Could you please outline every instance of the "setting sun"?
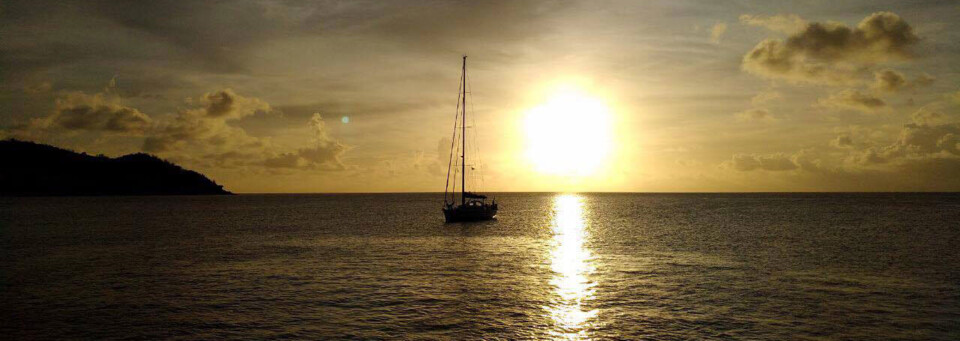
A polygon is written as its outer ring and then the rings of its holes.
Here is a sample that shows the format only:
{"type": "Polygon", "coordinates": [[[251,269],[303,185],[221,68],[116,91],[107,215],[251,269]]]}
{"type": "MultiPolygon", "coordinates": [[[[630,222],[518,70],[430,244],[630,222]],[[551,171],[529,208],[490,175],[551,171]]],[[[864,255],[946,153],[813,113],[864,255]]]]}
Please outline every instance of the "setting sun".
{"type": "Polygon", "coordinates": [[[564,89],[558,91],[542,104],[529,110],[524,123],[526,143],[526,157],[536,171],[546,174],[569,176],[584,176],[591,175],[601,167],[610,153],[613,129],[610,111],[603,101],[578,89],[564,89]]]}

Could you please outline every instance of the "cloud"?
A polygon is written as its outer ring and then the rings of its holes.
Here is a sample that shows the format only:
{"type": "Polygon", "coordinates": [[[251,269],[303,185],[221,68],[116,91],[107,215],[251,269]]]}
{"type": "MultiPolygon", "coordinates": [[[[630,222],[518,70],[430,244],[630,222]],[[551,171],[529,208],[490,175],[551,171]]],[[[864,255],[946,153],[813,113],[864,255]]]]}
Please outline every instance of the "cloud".
{"type": "Polygon", "coordinates": [[[269,158],[264,161],[264,166],[271,168],[298,168],[306,166],[306,161],[299,156],[298,153],[283,153],[285,154],[278,155],[274,157],[269,158]]]}
{"type": "Polygon", "coordinates": [[[156,133],[146,138],[143,145],[145,151],[159,153],[184,153],[189,145],[190,155],[204,155],[201,159],[194,161],[217,167],[263,167],[271,169],[295,169],[328,171],[350,169],[342,161],[342,157],[350,147],[330,137],[324,119],[319,113],[315,113],[308,122],[313,137],[309,146],[296,148],[285,148],[275,145],[270,139],[251,136],[243,129],[229,123],[252,115],[257,112],[267,112],[272,110],[269,104],[259,99],[241,96],[228,89],[205,94],[201,99],[201,107],[193,109],[180,111],[173,121],[168,122],[156,129],[156,133]]]}
{"type": "Polygon", "coordinates": [[[889,69],[874,72],[875,77],[875,81],[872,87],[873,88],[880,91],[896,92],[907,86],[908,82],[902,73],[889,69]]]}
{"type": "Polygon", "coordinates": [[[765,91],[759,93],[752,98],[751,99],[751,103],[755,106],[762,105],[767,103],[778,99],[782,99],[783,97],[781,93],[776,91],[765,91]]]}
{"type": "Polygon", "coordinates": [[[27,84],[23,88],[24,92],[31,95],[36,95],[44,93],[51,91],[53,87],[51,82],[45,81],[40,82],[27,84]]]}
{"type": "Polygon", "coordinates": [[[794,170],[799,168],[798,164],[789,156],[779,153],[775,154],[762,155],[752,154],[737,154],[733,156],[732,160],[726,162],[725,165],[739,171],[751,171],[755,170],[778,171],[785,171],[794,170]]]}
{"type": "Polygon", "coordinates": [[[771,115],[767,109],[763,108],[754,108],[734,114],[739,120],[746,121],[768,121],[773,119],[772,115],[771,115]]]}
{"type": "Polygon", "coordinates": [[[719,44],[721,40],[722,36],[723,36],[727,29],[727,24],[722,22],[718,22],[711,28],[710,33],[711,42],[715,44],[719,44]]]}
{"type": "MultiPolygon", "coordinates": [[[[766,171],[777,179],[776,185],[788,188],[836,191],[841,190],[855,191],[952,190],[960,189],[960,180],[956,176],[960,171],[960,123],[931,124],[909,123],[903,126],[896,141],[885,145],[865,141],[857,144],[846,134],[841,134],[829,142],[832,146],[846,151],[846,155],[837,160],[841,164],[831,167],[825,167],[819,157],[838,154],[836,150],[827,154],[819,153],[814,149],[804,149],[792,154],[779,153],[769,154],[736,154],[729,160],[720,164],[721,168],[743,172],[766,171]],[[871,146],[863,149],[857,146],[871,146]]],[[[750,175],[747,181],[757,182],[760,178],[750,175]]]]}
{"type": "Polygon", "coordinates": [[[911,26],[896,14],[889,12],[877,12],[865,18],[854,28],[838,23],[809,23],[802,29],[791,34],[786,40],[772,39],[763,40],[743,57],[741,67],[746,71],[759,76],[796,82],[835,84],[844,84],[853,82],[859,70],[878,63],[911,59],[913,55],[909,49],[919,41],[911,26]]]}
{"type": "Polygon", "coordinates": [[[301,148],[294,152],[283,153],[264,160],[263,165],[270,168],[299,168],[323,170],[343,170],[347,168],[341,161],[341,157],[349,148],[338,141],[333,140],[328,136],[326,126],[321,113],[315,113],[309,122],[310,126],[314,133],[313,147],[301,148]]]}
{"type": "Polygon", "coordinates": [[[152,121],[150,117],[135,108],[122,105],[118,97],[102,93],[91,95],[80,92],[70,92],[56,99],[54,113],[50,116],[35,120],[33,125],[38,128],[51,129],[62,129],[72,131],[96,131],[125,134],[143,134],[150,126],[152,121]]]}
{"type": "Polygon", "coordinates": [[[159,124],[152,134],[145,139],[142,149],[147,152],[161,153],[179,149],[190,143],[196,143],[218,147],[225,151],[242,147],[260,147],[265,143],[260,139],[249,136],[244,130],[227,124],[227,122],[241,119],[259,112],[267,112],[271,110],[268,104],[256,98],[248,98],[238,95],[231,88],[204,94],[201,98],[201,107],[193,109],[179,111],[173,121],[159,124]]]}
{"type": "Polygon", "coordinates": [[[743,14],[739,18],[740,22],[747,25],[764,27],[771,30],[791,34],[801,31],[807,27],[808,23],[807,21],[794,14],[767,16],[743,14]]]}
{"type": "Polygon", "coordinates": [[[906,77],[900,72],[890,69],[886,69],[874,72],[875,80],[871,87],[873,90],[894,93],[906,89],[923,87],[931,85],[937,78],[925,73],[919,75],[912,81],[908,81],[906,77]]]}
{"type": "Polygon", "coordinates": [[[907,123],[903,128],[898,139],[892,144],[878,148],[869,148],[853,156],[854,160],[860,165],[871,165],[893,163],[901,164],[919,159],[932,158],[945,158],[954,159],[960,156],[960,123],[940,124],[939,125],[918,123],[907,123]]]}
{"type": "Polygon", "coordinates": [[[913,82],[914,85],[919,87],[923,87],[931,85],[935,82],[936,78],[936,77],[933,76],[926,73],[922,73],[915,78],[913,82]]]}
{"type": "Polygon", "coordinates": [[[755,107],[735,114],[733,115],[740,121],[766,121],[768,122],[774,120],[773,116],[767,108],[761,106],[767,103],[783,97],[779,92],[773,91],[763,91],[751,98],[751,104],[755,107]]]}
{"type": "Polygon", "coordinates": [[[933,124],[939,121],[945,117],[942,113],[935,111],[928,110],[927,108],[921,108],[913,113],[911,116],[912,122],[919,124],[933,124]]]}
{"type": "Polygon", "coordinates": [[[935,125],[925,124],[909,123],[904,126],[897,142],[888,148],[899,150],[905,153],[926,154],[931,154],[945,151],[955,155],[959,155],[956,144],[958,135],[960,135],[960,124],[956,123],[935,125]]]}
{"type": "Polygon", "coordinates": [[[834,140],[831,141],[831,145],[837,148],[849,148],[853,147],[853,140],[848,134],[842,134],[837,136],[834,140]]]}
{"type": "Polygon", "coordinates": [[[201,99],[203,104],[204,116],[212,118],[221,118],[225,120],[233,120],[252,115],[258,112],[266,112],[270,110],[270,106],[266,103],[256,98],[248,98],[237,95],[233,90],[228,88],[220,91],[204,94],[201,99]]]}
{"type": "Polygon", "coordinates": [[[329,136],[324,120],[319,113],[315,113],[308,123],[314,136],[309,146],[297,148],[285,148],[275,145],[270,138],[252,136],[234,123],[258,113],[270,113],[273,109],[269,104],[257,98],[241,96],[229,88],[204,94],[199,98],[197,107],[180,110],[170,119],[153,119],[135,108],[122,105],[120,96],[116,92],[116,77],[101,93],[90,95],[80,92],[66,93],[56,99],[54,113],[46,117],[35,119],[28,125],[17,126],[3,133],[14,137],[32,139],[42,138],[45,132],[80,131],[139,136],[144,136],[141,151],[163,155],[195,166],[227,168],[242,166],[247,167],[291,168],[331,170],[349,169],[340,159],[350,148],[329,136]]]}
{"type": "Polygon", "coordinates": [[[332,139],[328,136],[325,123],[320,113],[315,113],[309,123],[314,133],[314,147],[299,149],[299,155],[309,163],[313,165],[328,165],[338,169],[343,169],[345,168],[340,159],[343,154],[348,148],[338,141],[332,139]]]}
{"type": "Polygon", "coordinates": [[[840,109],[856,110],[862,112],[871,113],[886,106],[886,102],[881,99],[868,94],[865,94],[857,90],[848,89],[832,95],[827,98],[821,98],[818,103],[823,106],[840,109]]]}
{"type": "MultiPolygon", "coordinates": [[[[213,4],[182,2],[157,1],[140,3],[112,2],[91,3],[83,8],[83,14],[105,21],[116,31],[127,32],[136,37],[148,37],[156,40],[149,43],[165,47],[137,53],[122,52],[125,59],[142,59],[161,54],[174,59],[187,67],[215,73],[236,73],[245,71],[245,66],[241,59],[242,55],[237,53],[259,42],[289,33],[280,22],[264,15],[266,4],[255,2],[239,2],[224,6],[213,4]]],[[[108,55],[107,53],[87,52],[87,54],[108,55]]],[[[111,36],[119,35],[113,32],[111,36]]]]}

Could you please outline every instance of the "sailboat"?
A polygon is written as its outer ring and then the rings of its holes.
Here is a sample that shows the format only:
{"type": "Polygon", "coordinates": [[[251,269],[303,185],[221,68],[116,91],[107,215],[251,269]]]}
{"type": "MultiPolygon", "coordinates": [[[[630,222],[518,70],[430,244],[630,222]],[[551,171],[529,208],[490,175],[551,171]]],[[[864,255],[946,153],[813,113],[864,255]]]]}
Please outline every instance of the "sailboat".
{"type": "Polygon", "coordinates": [[[467,81],[466,74],[466,62],[467,56],[463,56],[463,60],[460,89],[457,112],[455,120],[453,138],[451,144],[450,158],[448,164],[447,178],[444,196],[444,205],[442,209],[446,222],[457,222],[490,220],[496,218],[498,206],[494,198],[490,204],[486,202],[487,196],[467,191],[467,167],[466,108],[467,81]],[[459,204],[457,204],[457,180],[456,176],[458,172],[457,166],[459,166],[460,183],[459,204]],[[457,138],[459,134],[459,142],[457,138]]]}

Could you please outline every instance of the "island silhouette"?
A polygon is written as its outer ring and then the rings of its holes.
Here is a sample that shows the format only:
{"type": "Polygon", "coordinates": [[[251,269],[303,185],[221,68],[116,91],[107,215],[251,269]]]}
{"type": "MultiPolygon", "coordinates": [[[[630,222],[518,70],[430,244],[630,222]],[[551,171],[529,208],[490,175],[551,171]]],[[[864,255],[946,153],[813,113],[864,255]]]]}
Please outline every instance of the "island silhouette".
{"type": "Polygon", "coordinates": [[[9,139],[0,142],[0,195],[15,196],[69,196],[92,195],[195,195],[232,194],[214,181],[199,173],[182,167],[149,154],[137,153],[113,158],[101,155],[94,156],[39,143],[9,139]]]}

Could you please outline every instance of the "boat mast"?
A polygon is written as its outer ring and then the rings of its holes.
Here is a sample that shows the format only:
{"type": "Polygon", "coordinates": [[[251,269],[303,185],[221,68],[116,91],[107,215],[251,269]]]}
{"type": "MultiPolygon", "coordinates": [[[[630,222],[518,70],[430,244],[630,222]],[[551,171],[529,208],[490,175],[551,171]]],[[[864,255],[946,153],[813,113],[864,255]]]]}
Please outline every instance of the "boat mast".
{"type": "Polygon", "coordinates": [[[463,55],[462,76],[462,110],[463,120],[461,121],[462,133],[461,132],[462,143],[461,147],[462,153],[461,158],[462,156],[461,164],[462,168],[461,177],[461,205],[465,205],[465,189],[466,157],[465,159],[466,151],[466,140],[465,136],[466,120],[466,60],[467,56],[463,55]]]}

